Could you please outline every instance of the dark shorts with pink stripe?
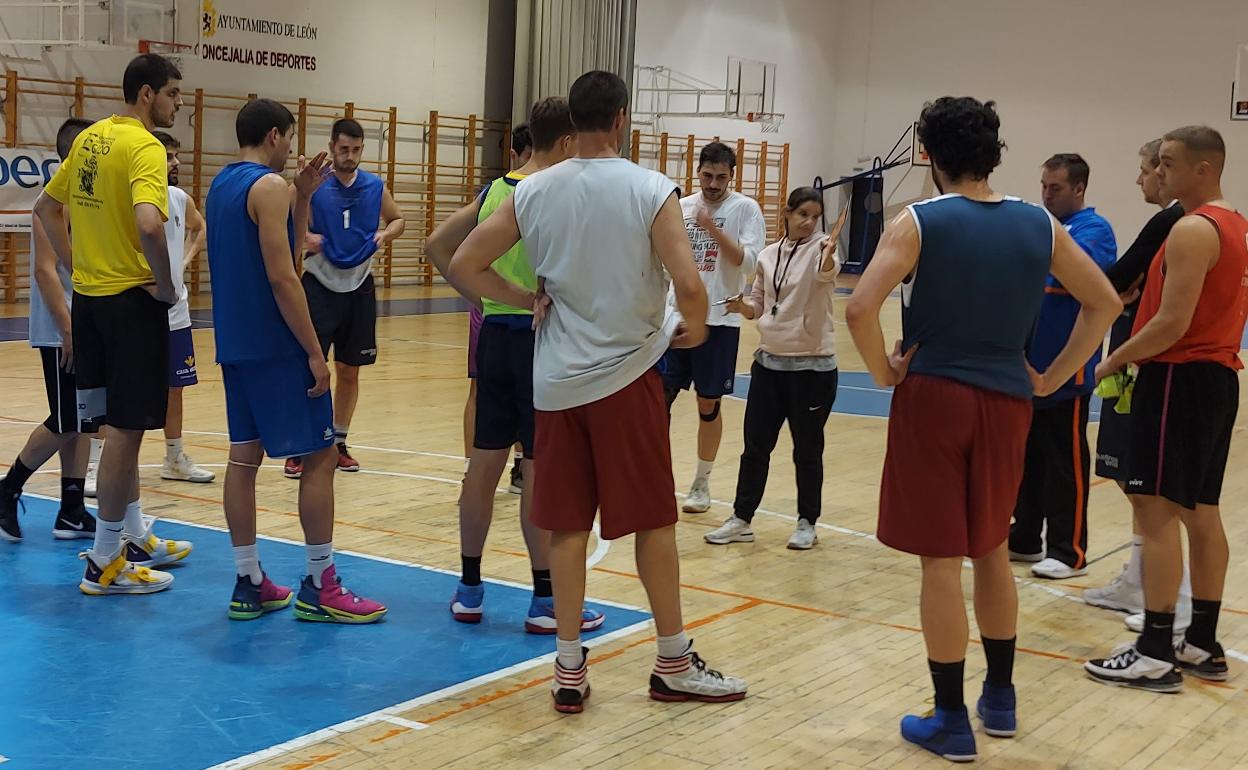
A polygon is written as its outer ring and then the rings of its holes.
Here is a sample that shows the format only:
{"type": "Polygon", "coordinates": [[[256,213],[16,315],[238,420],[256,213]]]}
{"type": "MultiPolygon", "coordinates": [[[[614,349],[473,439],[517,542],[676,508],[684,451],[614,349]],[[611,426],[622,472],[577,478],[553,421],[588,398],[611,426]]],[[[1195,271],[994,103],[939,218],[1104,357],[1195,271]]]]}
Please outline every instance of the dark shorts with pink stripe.
{"type": "Polygon", "coordinates": [[[1163,497],[1187,509],[1194,509],[1198,505],[1218,505],[1239,405],[1239,385],[1237,373],[1228,367],[1213,362],[1196,362],[1177,364],[1152,362],[1140,367],[1132,399],[1130,448],[1126,460],[1127,493],[1163,497]]]}
{"type": "Polygon", "coordinates": [[[1006,541],[1023,474],[1025,451],[1033,413],[1032,402],[941,377],[910,374],[894,392],[889,416],[887,450],[881,486],[878,540],[894,549],[927,557],[983,557],[1006,541]]]}

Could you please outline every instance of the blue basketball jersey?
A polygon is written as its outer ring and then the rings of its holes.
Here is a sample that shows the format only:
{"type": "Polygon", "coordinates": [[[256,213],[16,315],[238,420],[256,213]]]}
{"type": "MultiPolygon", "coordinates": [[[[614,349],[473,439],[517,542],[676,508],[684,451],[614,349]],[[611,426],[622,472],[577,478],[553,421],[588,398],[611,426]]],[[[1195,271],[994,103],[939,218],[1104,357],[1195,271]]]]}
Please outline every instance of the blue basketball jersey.
{"type": "Polygon", "coordinates": [[[1034,393],[1025,366],[1025,351],[1039,313],[1054,248],[1054,222],[1042,207],[1009,196],[1000,202],[978,202],[960,195],[946,195],[909,206],[920,233],[920,255],[915,272],[902,287],[903,348],[919,345],[908,371],[956,380],[976,387],[1030,399],[1034,393]]]}
{"type": "Polygon", "coordinates": [[[375,237],[380,221],[384,184],[378,176],[359,169],[351,186],[346,186],[332,173],[311,198],[312,222],[309,229],[323,237],[322,253],[329,262],[342,269],[358,266],[372,257],[376,251],[375,237]]]}
{"type": "MultiPolygon", "coordinates": [[[[213,180],[206,203],[208,251],[213,299],[213,321],[217,363],[221,364],[305,356],[303,349],[283,319],[273,294],[261,252],[258,226],[248,213],[247,202],[251,186],[273,170],[264,165],[251,162],[236,162],[225,167],[213,180]]],[[[294,246],[294,222],[287,216],[287,228],[292,250],[294,246]]]]}

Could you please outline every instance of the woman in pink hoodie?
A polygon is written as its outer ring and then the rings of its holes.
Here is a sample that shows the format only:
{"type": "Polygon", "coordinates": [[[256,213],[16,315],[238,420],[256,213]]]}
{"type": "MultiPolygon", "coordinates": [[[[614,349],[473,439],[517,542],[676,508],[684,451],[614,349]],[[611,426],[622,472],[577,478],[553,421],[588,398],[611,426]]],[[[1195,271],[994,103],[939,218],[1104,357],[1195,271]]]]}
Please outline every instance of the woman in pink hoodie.
{"type": "Polygon", "coordinates": [[[833,304],[836,277],[840,268],[835,239],[815,231],[823,214],[822,195],[809,186],[793,190],[784,209],[785,237],[759,253],[757,269],[749,295],[727,300],[727,310],[758,321],[760,343],[751,372],[744,425],[745,448],[741,457],[733,517],[704,538],[711,545],[754,541],[751,522],[765,489],[770,460],[783,424],[787,419],[794,447],[793,455],[798,493],[798,525],[788,544],[789,549],[807,550],[817,543],[815,524],[820,514],[823,473],[824,429],[836,396],[838,377],[834,335],[833,304]]]}

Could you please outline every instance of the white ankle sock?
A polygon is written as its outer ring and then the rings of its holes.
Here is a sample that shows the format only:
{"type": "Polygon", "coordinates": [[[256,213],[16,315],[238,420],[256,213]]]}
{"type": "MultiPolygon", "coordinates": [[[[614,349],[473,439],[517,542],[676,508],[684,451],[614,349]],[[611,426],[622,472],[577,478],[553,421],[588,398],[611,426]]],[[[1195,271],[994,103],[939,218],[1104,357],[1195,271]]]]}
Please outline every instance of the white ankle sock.
{"type": "Polygon", "coordinates": [[[699,458],[695,477],[695,481],[707,481],[712,472],[714,461],[707,461],[699,458]]]}
{"type": "Polygon", "coordinates": [[[135,538],[140,538],[144,535],[146,528],[141,509],[140,500],[136,499],[128,504],[126,507],[123,521],[125,534],[135,538]]]}
{"type": "Polygon", "coordinates": [[[1190,608],[1192,597],[1191,580],[1187,562],[1185,561],[1183,565],[1183,569],[1179,593],[1179,603],[1186,603],[1190,608]]]}
{"type": "Polygon", "coordinates": [[[166,439],[166,459],[171,462],[175,461],[183,451],[183,438],[176,438],[174,439],[166,439]]]}
{"type": "Polygon", "coordinates": [[[557,652],[557,659],[560,666],[565,670],[574,671],[580,668],[584,661],[582,650],[582,644],[579,638],[569,641],[557,638],[556,640],[557,652]]]}
{"type": "Polygon", "coordinates": [[[260,567],[257,544],[232,547],[236,567],[236,573],[241,576],[247,576],[254,585],[260,585],[263,579],[263,574],[260,567]]]}
{"type": "Polygon", "coordinates": [[[680,658],[688,652],[690,643],[684,631],[683,630],[672,636],[657,636],[658,653],[659,657],[670,659],[680,658]]]}
{"type": "Polygon", "coordinates": [[[121,537],[123,530],[123,523],[100,520],[96,530],[93,551],[97,557],[97,561],[107,561],[115,558],[121,549],[121,537]]]}
{"type": "Polygon", "coordinates": [[[332,542],[321,544],[306,544],[307,566],[307,574],[312,578],[314,586],[318,589],[322,587],[322,576],[325,570],[333,565],[333,546],[332,542]]]}
{"type": "Polygon", "coordinates": [[[346,444],[348,434],[349,426],[345,426],[334,424],[333,429],[335,436],[335,444],[346,444]]]}
{"type": "Polygon", "coordinates": [[[1142,585],[1142,551],[1144,539],[1142,535],[1133,535],[1126,579],[1131,585],[1142,585]]]}

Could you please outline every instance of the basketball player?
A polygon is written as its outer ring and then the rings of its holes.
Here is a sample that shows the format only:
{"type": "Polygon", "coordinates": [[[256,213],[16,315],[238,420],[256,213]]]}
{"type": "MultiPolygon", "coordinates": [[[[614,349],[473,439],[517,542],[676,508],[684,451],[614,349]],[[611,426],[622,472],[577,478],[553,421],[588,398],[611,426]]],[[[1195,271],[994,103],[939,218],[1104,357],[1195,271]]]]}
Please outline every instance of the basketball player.
{"type": "Polygon", "coordinates": [[[184,279],[186,267],[202,249],[206,239],[205,222],[189,195],[177,186],[180,144],[176,138],[163,131],[156,131],[155,135],[165,148],[168,171],[169,215],[166,225],[166,237],[170,255],[171,275],[177,289],[178,300],[169,311],[170,344],[169,401],[165,424],[166,454],[161,473],[162,479],[206,483],[215,480],[214,473],[195,464],[184,451],[182,438],[183,416],[183,389],[198,383],[189,305],[189,293],[184,279]]]}
{"type": "MultiPolygon", "coordinates": [[[[469,392],[464,411],[464,452],[466,457],[470,454],[474,442],[477,387],[477,344],[483,319],[482,310],[475,305],[469,307],[469,323],[468,364],[469,392]]],[[[513,128],[509,153],[510,169],[514,171],[528,164],[533,154],[533,145],[531,133],[527,124],[521,124],[513,128]]],[[[513,464],[508,492],[520,495],[523,485],[521,464],[523,453],[520,449],[513,457],[513,464]]],[[[461,238],[443,257],[443,266],[438,269],[445,275],[444,267],[449,261],[461,238]]],[[[472,217],[463,221],[467,227],[475,226],[477,210],[475,208],[472,217]]],[[[462,229],[464,238],[469,229],[462,229]]]]}
{"type": "Polygon", "coordinates": [[[1191,125],[1166,134],[1160,153],[1161,185],[1180,202],[1186,215],[1175,225],[1151,265],[1130,338],[1096,369],[1100,379],[1131,363],[1139,363],[1131,410],[1131,449],[1127,456],[1127,492],[1137,496],[1136,509],[1142,536],[1145,621],[1137,641],[1116,648],[1107,658],[1090,660],[1084,665],[1089,675],[1101,682],[1161,692],[1178,692],[1183,686],[1182,670],[1206,680],[1223,681],[1229,676],[1224,652],[1216,637],[1229,553],[1218,505],[1239,403],[1239,352],[1248,314],[1248,221],[1222,197],[1221,180],[1226,158],[1225,142],[1214,128],[1191,125]],[[1175,643],[1172,638],[1182,567],[1180,521],[1187,530],[1192,593],[1192,621],[1182,640],[1175,643]]]}
{"type": "MultiPolygon", "coordinates": [[[[712,142],[702,149],[699,159],[700,192],[680,199],[686,229],[693,248],[695,265],[709,296],[716,301],[740,295],[754,276],[759,253],[765,245],[766,225],[759,205],[752,199],[732,189],[737,159],[734,151],[722,142],[712,142]]],[[[682,510],[691,513],[707,512],[711,503],[709,479],[722,437],[721,397],[733,393],[741,319],[740,314],[728,312],[723,304],[712,304],[707,314],[708,339],[693,350],[672,349],[663,358],[662,365],[665,393],[669,410],[679,393],[693,385],[697,396],[699,420],[697,472],[682,510]]],[[[669,291],[669,305],[675,308],[675,296],[669,291]]]]}
{"type": "MultiPolygon", "coordinates": [[[[358,402],[360,367],[374,365],[377,357],[376,326],[377,317],[376,294],[372,266],[374,255],[398,238],[406,228],[402,213],[381,178],[359,168],[364,144],[364,130],[358,122],[344,118],[333,123],[329,147],[334,173],[314,194],[302,281],[317,334],[326,358],[332,346],[335,364],[334,431],[338,454],[337,469],[357,473],[360,464],[350,455],[347,444],[349,426],[358,402]]],[[[298,479],[302,474],[301,457],[290,457],[285,464],[285,476],[298,479]]]]}
{"type": "Polygon", "coordinates": [[[138,504],[138,452],[145,431],[163,428],[168,400],[168,310],[177,300],[164,228],[168,205],[166,153],[150,131],[171,126],[181,102],[179,71],[170,61],[156,54],[144,54],[130,61],[123,78],[124,114],[111,116],[84,130],[36,203],[35,212],[61,263],[73,268],[72,334],[80,429],[107,424],[111,432],[100,462],[99,520],[93,549],[80,555],[87,562],[79,588],[88,595],[154,593],[170,587],[174,576],[151,568],[183,560],[193,548],[189,542],[155,538],[138,504]],[[73,228],[72,256],[65,222],[73,228]]]}
{"type": "MultiPolygon", "coordinates": [[[[518,439],[527,455],[522,467],[524,478],[532,480],[534,416],[533,395],[533,315],[531,306],[517,307],[468,293],[469,300],[482,302],[483,322],[478,342],[475,440],[460,502],[461,578],[449,607],[455,620],[474,624],[482,620],[484,587],[480,575],[482,555],[492,519],[495,492],[512,446],[518,439]]],[[[576,135],[565,98],[551,97],[539,101],[531,110],[529,125],[534,149],[529,163],[490,184],[474,204],[462,209],[427,238],[426,251],[441,271],[446,269],[454,252],[478,222],[485,222],[528,176],[563,161],[576,152],[576,135]]],[[[553,634],[556,630],[550,568],[550,535],[533,524],[531,514],[532,484],[522,488],[520,511],[521,525],[532,566],[534,593],[524,627],[531,633],[553,634]]],[[[492,266],[502,277],[529,291],[536,291],[539,285],[522,242],[518,243],[492,266]]],[[[582,614],[582,630],[594,630],[604,623],[604,614],[586,608],[582,614]]]]}
{"type": "MultiPolygon", "coordinates": [[[[1090,399],[1095,385],[1091,376],[1102,354],[1098,348],[1075,377],[1049,396],[1034,399],[1024,469],[1008,545],[1011,560],[1032,564],[1031,574],[1044,579],[1066,579],[1087,573],[1087,515],[1091,462],[1087,438],[1090,399]]],[[[1117,258],[1117,242],[1109,222],[1084,203],[1090,171],[1087,162],[1077,153],[1056,154],[1044,163],[1041,182],[1044,207],[1060,222],[1074,241],[1105,271],[1117,258]]],[[[1068,341],[1079,312],[1079,305],[1055,277],[1050,275],[1028,350],[1028,363],[1037,370],[1044,371],[1068,341]]]]}
{"type": "Polygon", "coordinates": [[[1051,216],[1040,207],[992,191],[988,178],[1001,160],[1000,122],[993,103],[945,96],[925,106],[916,129],[933,161],[933,177],[942,196],[907,207],[889,226],[847,306],[847,321],[855,343],[877,384],[894,387],[881,492],[878,536],[882,544],[920,556],[922,568],[920,614],[935,693],[935,711],[928,717],[905,716],[900,727],[903,738],[950,760],[967,761],[976,757],[975,739],[962,698],[968,627],[961,583],[964,557],[974,564],[974,604],[987,662],[987,677],[977,710],[988,735],[1011,736],[1017,732],[1012,674],[1016,635],[1017,597],[1005,542],[1021,479],[1033,398],[1057,392],[1097,349],[1122,304],[1102,272],[1051,216]],[[1050,272],[1082,306],[1069,339],[1043,375],[1027,366],[1025,351],[1050,272]],[[879,320],[879,309],[901,283],[903,339],[889,356],[879,320]]]}
{"type": "MultiPolygon", "coordinates": [[[[1138,300],[1152,259],[1160,249],[1174,224],[1184,216],[1183,207],[1162,188],[1159,175],[1161,139],[1148,142],[1140,151],[1140,169],[1137,181],[1146,202],[1160,207],[1124,254],[1106,273],[1120,295],[1133,296],[1111,330],[1108,349],[1111,354],[1129,338],[1139,304],[1138,300]]],[[[1130,439],[1130,411],[1118,411],[1120,397],[1106,396],[1102,407],[1098,432],[1096,474],[1117,483],[1133,506],[1133,531],[1129,561],[1118,576],[1105,587],[1085,590],[1083,598],[1090,605],[1131,613],[1127,624],[1143,623],[1144,599],[1141,567],[1143,539],[1134,509],[1137,498],[1126,491],[1125,461],[1130,439]]],[[[1185,570],[1176,611],[1175,633],[1187,630],[1191,619],[1191,597],[1190,578],[1185,570]]],[[[1129,377],[1124,368],[1119,377],[1129,377]]]]}
{"type": "Polygon", "coordinates": [[[301,155],[292,191],[281,175],[289,158],[295,119],[287,108],[272,99],[254,99],[242,107],[235,121],[240,155],[214,178],[206,203],[217,359],[221,363],[231,444],[223,500],[238,574],[228,614],[234,620],[250,620],[290,605],[293,591],[270,581],[261,568],[256,543],[255,475],[264,457],[304,456],[304,472],[299,484],[299,512],[306,542],[307,570],[295,602],[295,616],[302,620],[356,624],[376,622],[387,610],[377,602],[356,596],[342,585],[333,563],[334,474],[339,454],[335,448],[328,368],[295,267],[295,246],[304,242],[314,192],[327,175],[325,151],[306,164],[301,155]]]}
{"type": "MultiPolygon", "coordinates": [[[[52,531],[56,539],[94,538],[96,521],[86,510],[83,499],[88,440],[78,432],[70,307],[72,288],[69,271],[57,260],[37,217],[32,223],[32,247],[30,273],[33,279],[30,296],[29,341],[40,353],[50,413],[48,418],[31,433],[25,445],[0,483],[0,539],[20,543],[22,534],[18,517],[18,506],[25,483],[54,454],[59,453],[61,462],[61,503],[52,531]]],[[[71,117],[58,128],[56,144],[59,157],[63,163],[75,139],[92,121],[71,117]]]]}
{"type": "Polygon", "coordinates": [[[448,277],[468,292],[516,307],[533,307],[538,330],[534,361],[535,449],[534,522],[552,533],[551,562],[557,624],[557,656],[552,694],[558,712],[579,713],[589,692],[586,651],[580,643],[588,535],[600,508],[602,536],[610,540],[636,532],[637,568],[650,600],[658,637],[659,654],[650,682],[650,697],[663,701],[731,701],[745,698],[746,682],[711,670],[692,649],[681,619],[678,552],[675,537],[676,509],[662,380],[654,368],[668,346],[691,348],[705,341],[706,294],[695,268],[673,183],[618,156],[622,130],[628,119],[628,88],[612,72],[596,71],[584,74],[570,87],[569,106],[578,135],[578,156],[526,179],[490,218],[474,229],[452,259],[448,277]],[[537,292],[514,285],[491,267],[521,239],[540,282],[537,292]],[[680,326],[666,310],[665,269],[675,283],[677,304],[685,320],[680,326]]]}

